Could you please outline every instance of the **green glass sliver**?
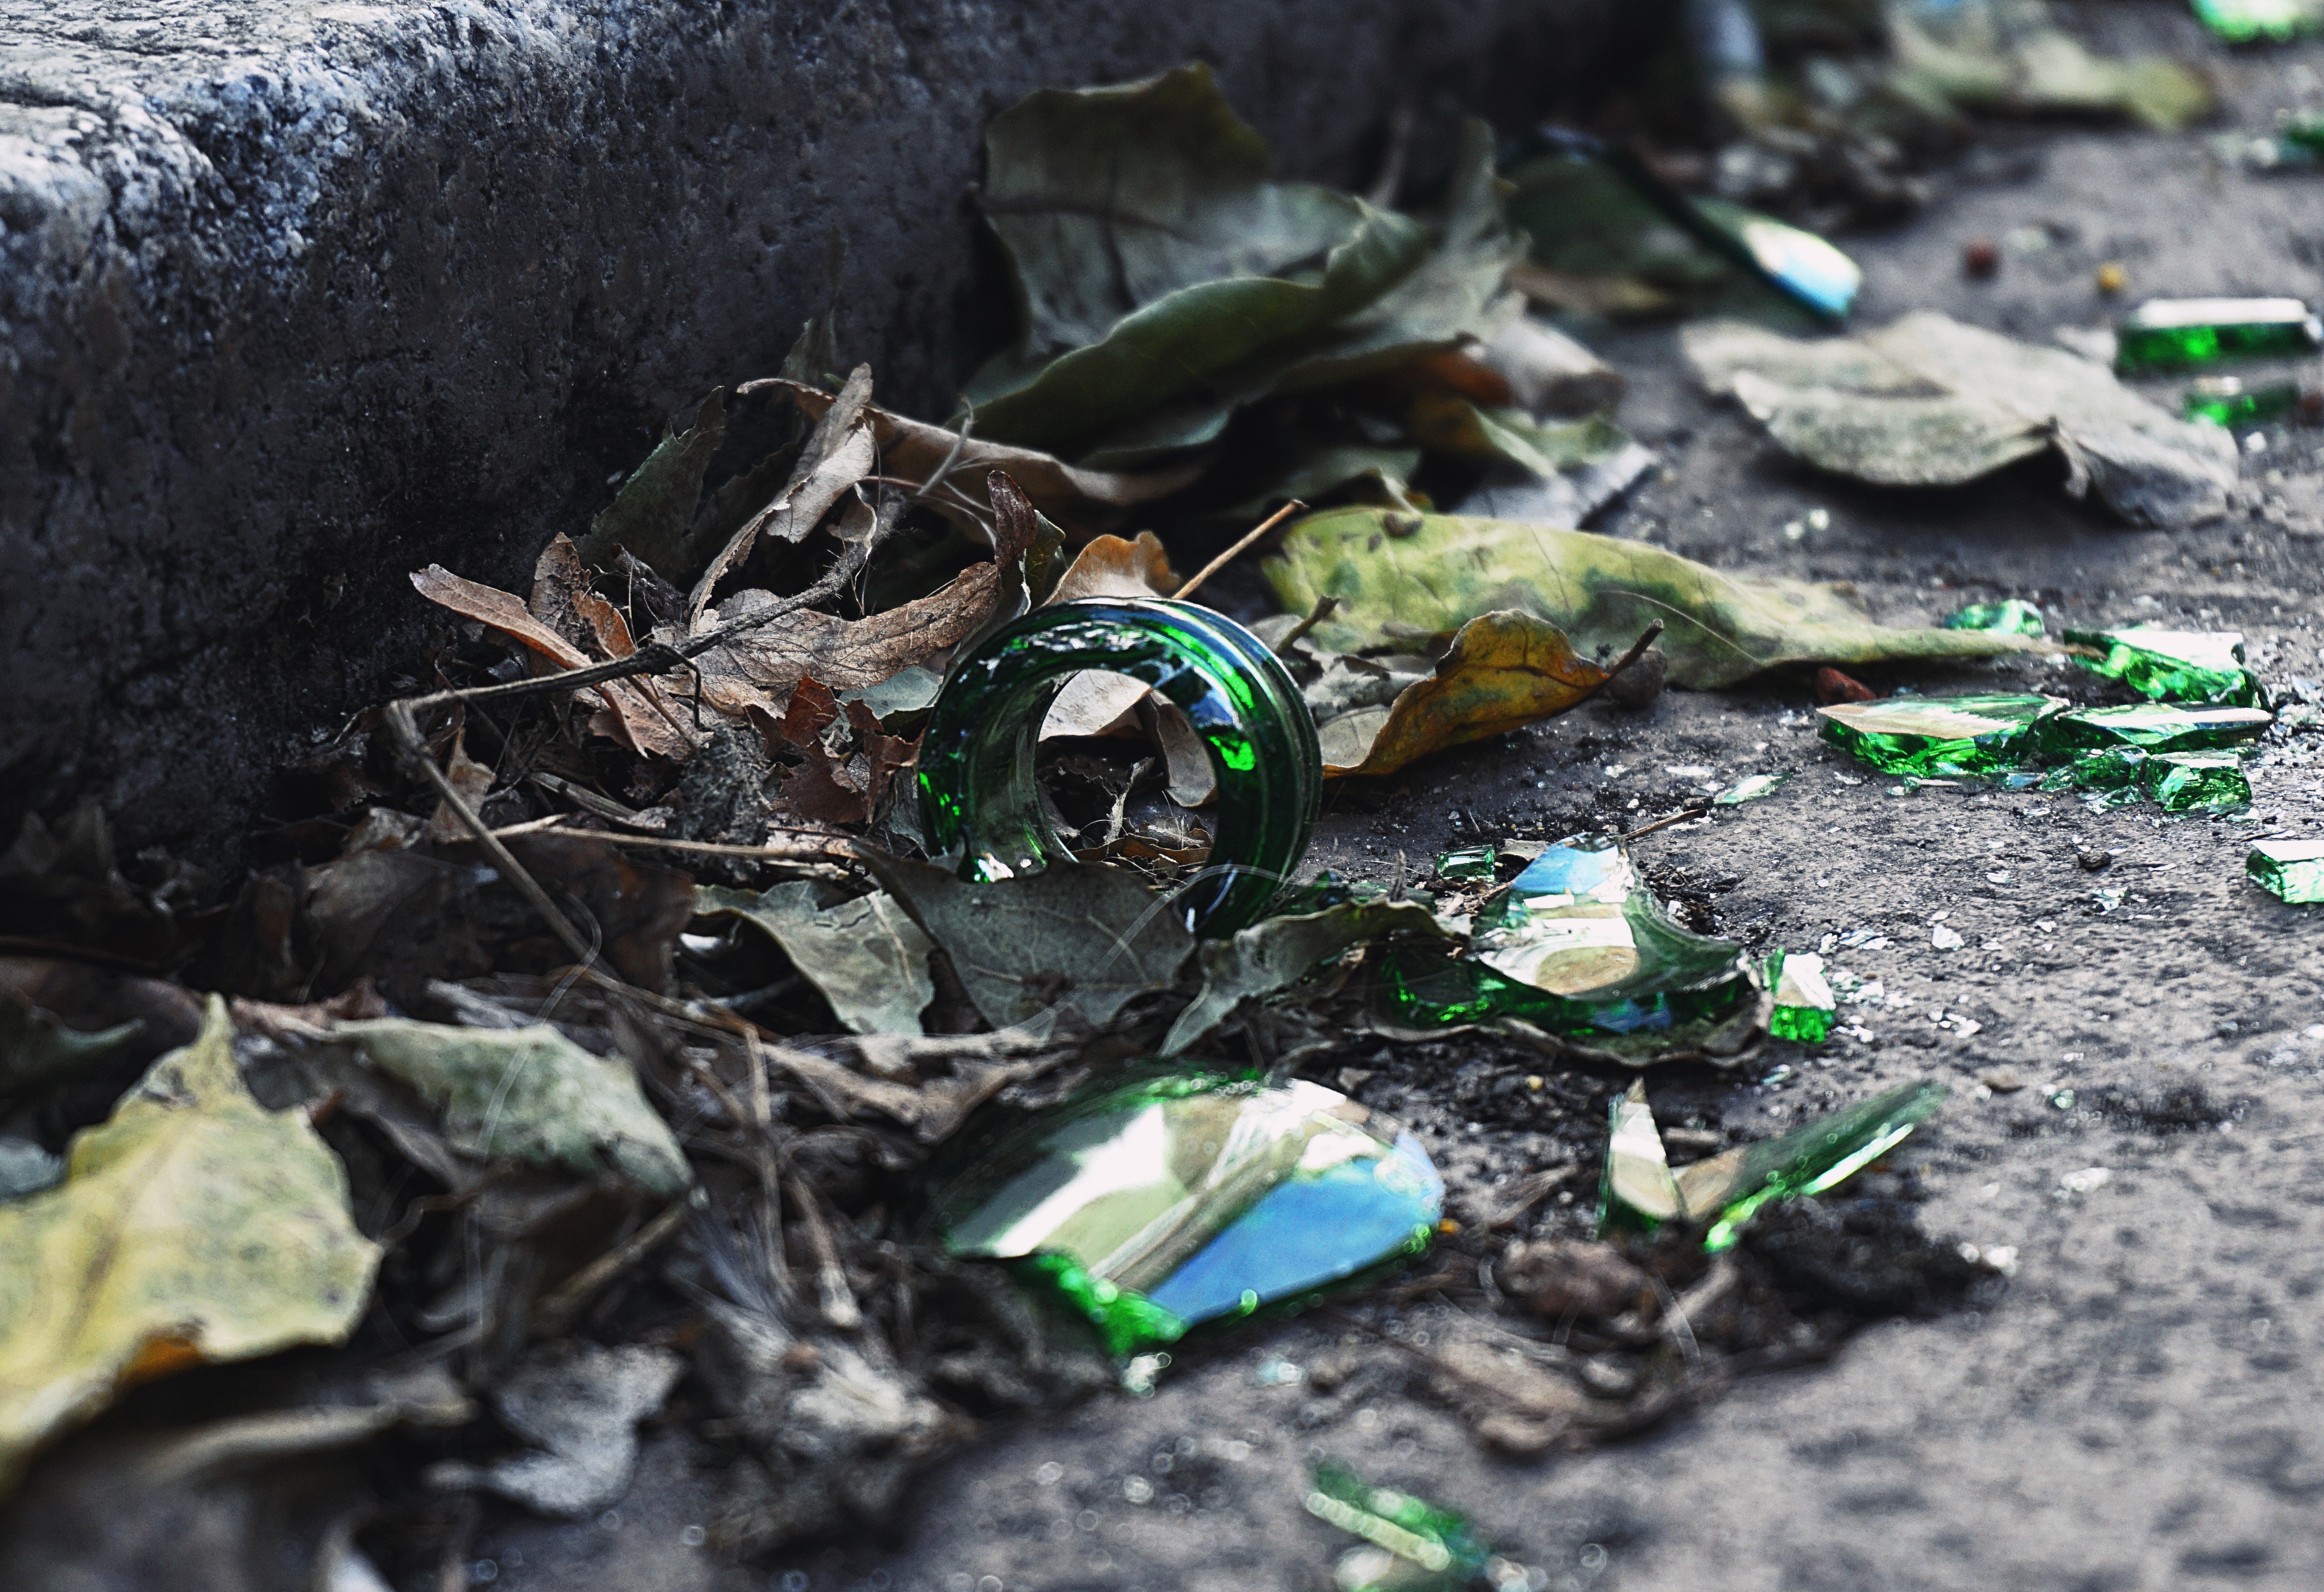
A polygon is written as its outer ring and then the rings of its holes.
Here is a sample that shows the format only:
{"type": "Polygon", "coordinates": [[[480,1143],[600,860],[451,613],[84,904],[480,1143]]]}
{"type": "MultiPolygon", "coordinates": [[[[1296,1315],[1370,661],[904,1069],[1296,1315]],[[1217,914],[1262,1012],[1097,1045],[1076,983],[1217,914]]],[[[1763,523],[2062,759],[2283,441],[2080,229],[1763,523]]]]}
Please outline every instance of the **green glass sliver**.
{"type": "Polygon", "coordinates": [[[2040,638],[2047,632],[2044,615],[2039,606],[2016,598],[1996,603],[1969,605],[1946,617],[1940,624],[1945,629],[2020,634],[2040,638]]]}
{"type": "Polygon", "coordinates": [[[2273,720],[2264,710],[2229,705],[2146,702],[2118,706],[2071,710],[2052,716],[2041,723],[2036,736],[2044,753],[2061,755],[2117,748],[2135,748],[2155,753],[2228,749],[2244,745],[2262,736],[2273,720]]]}
{"type": "Polygon", "coordinates": [[[2252,792],[2239,759],[2229,752],[2166,753],[2148,758],[2141,770],[2145,791],[2166,811],[2223,811],[2250,804],[2252,792]]]}
{"type": "Polygon", "coordinates": [[[1900,1142],[1941,1105],[1950,1091],[1944,1083],[1926,1081],[1900,1086],[1776,1137],[1746,1147],[1744,1166],[1733,1192],[1705,1236],[1704,1248],[1714,1253],[1731,1247],[1750,1219],[1767,1202],[1817,1195],[1840,1183],[1900,1142]]]}
{"type": "Polygon", "coordinates": [[[2286,839],[2255,842],[2246,858],[2246,874],[2264,889],[2290,905],[2324,904],[2324,841],[2286,839]]]}
{"type": "Polygon", "coordinates": [[[2062,699],[2038,695],[1978,694],[1950,697],[1897,698],[1821,709],[1822,740],[1880,772],[1920,778],[1992,776],[2016,767],[2032,745],[2038,721],[2064,705],[2062,699]],[[1955,713],[1989,720],[1991,730],[1973,736],[1959,734],[1950,727],[1917,733],[1904,726],[1922,709],[1931,714],[1955,713]],[[1889,728],[1863,728],[1860,722],[1876,717],[1895,721],[1889,728]]]}
{"type": "Polygon", "coordinates": [[[1219,784],[1216,832],[1207,867],[1172,897],[1172,908],[1200,935],[1223,936],[1255,921],[1296,868],[1311,839],[1320,805],[1322,759],[1312,718],[1293,680],[1267,646],[1232,620],[1200,605],[1161,599],[1097,598],[1057,603],[1031,612],[998,630],[954,665],[930,713],[918,766],[921,824],[932,855],[958,858],[964,878],[990,880],[1071,860],[1071,851],[1044,817],[1036,773],[1038,731],[1051,702],[1074,674],[1098,669],[1138,679],[1185,711],[1206,749],[1219,784]]]}
{"type": "Polygon", "coordinates": [[[1410,1494],[1369,1485],[1350,1469],[1327,1460],[1315,1463],[1311,1487],[1303,1503],[1308,1512],[1429,1572],[1444,1575],[1456,1585],[1476,1575],[1489,1555],[1467,1518],[1432,1505],[1410,1494]]]}
{"type": "Polygon", "coordinates": [[[2302,391],[2297,382],[2275,382],[2247,389],[2233,377],[2199,382],[2189,390],[2182,400],[2182,418],[2190,421],[2204,421],[2233,430],[2282,418],[2299,407],[2302,391]]]}
{"type": "Polygon", "coordinates": [[[2067,645],[2102,650],[2097,658],[2076,655],[2074,661],[2080,667],[2120,682],[2149,699],[2172,703],[2260,707],[2265,704],[2257,681],[2244,665],[2240,640],[2210,649],[2218,655],[2209,659],[2183,657],[2168,649],[2181,632],[2147,632],[2134,628],[2118,630],[2067,630],[2062,639],[2067,645]]]}
{"type": "Polygon", "coordinates": [[[2289,301],[2261,299],[2149,303],[2126,317],[2117,328],[2116,369],[2129,374],[2199,366],[2233,358],[2297,357],[2312,354],[2319,347],[2315,319],[2306,309],[2289,301]],[[2199,311],[2209,317],[2190,322],[2173,311],[2199,311]]]}

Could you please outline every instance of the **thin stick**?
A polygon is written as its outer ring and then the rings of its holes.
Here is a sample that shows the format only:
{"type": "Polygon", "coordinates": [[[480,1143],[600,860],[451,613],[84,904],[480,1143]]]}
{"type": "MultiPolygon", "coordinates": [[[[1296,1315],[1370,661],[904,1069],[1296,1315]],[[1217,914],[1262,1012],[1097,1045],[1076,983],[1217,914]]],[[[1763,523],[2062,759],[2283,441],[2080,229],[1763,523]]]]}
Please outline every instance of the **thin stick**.
{"type": "Polygon", "coordinates": [[[565,827],[541,827],[542,821],[536,821],[492,833],[497,835],[525,833],[554,837],[599,840],[621,844],[704,854],[775,860],[821,860],[853,853],[826,850],[799,850],[771,846],[757,846],[696,842],[655,836],[565,827]]]}
{"type": "Polygon", "coordinates": [[[1175,599],[1185,600],[1212,577],[1292,514],[1305,510],[1306,504],[1294,498],[1213,559],[1172,594],[1175,599]]]}
{"type": "Polygon", "coordinates": [[[1337,595],[1327,594],[1319,597],[1308,614],[1278,641],[1272,649],[1279,656],[1288,657],[1290,649],[1337,610],[1342,601],[1337,595]]]}
{"type": "Polygon", "coordinates": [[[682,1199],[672,1201],[652,1220],[566,1280],[542,1300],[534,1315],[536,1335],[553,1336],[562,1333],[571,1319],[599,1288],[643,1258],[674,1234],[687,1219],[688,1201],[682,1199]]]}
{"type": "Polygon", "coordinates": [[[794,1173],[787,1177],[793,1203],[798,1210],[816,1267],[819,1301],[825,1321],[836,1330],[852,1331],[863,1325],[862,1312],[853,1295],[836,1243],[820,1204],[816,1191],[794,1173]]]}
{"type": "Polygon", "coordinates": [[[1603,677],[1569,704],[1568,711],[1584,702],[1636,662],[1663,632],[1665,627],[1663,621],[1658,619],[1652,621],[1645,631],[1619,658],[1605,669],[1603,677]]]}
{"type": "Polygon", "coordinates": [[[1624,842],[1688,820],[1703,815],[1711,810],[1706,805],[1684,809],[1622,834],[1619,838],[1624,842]]]}

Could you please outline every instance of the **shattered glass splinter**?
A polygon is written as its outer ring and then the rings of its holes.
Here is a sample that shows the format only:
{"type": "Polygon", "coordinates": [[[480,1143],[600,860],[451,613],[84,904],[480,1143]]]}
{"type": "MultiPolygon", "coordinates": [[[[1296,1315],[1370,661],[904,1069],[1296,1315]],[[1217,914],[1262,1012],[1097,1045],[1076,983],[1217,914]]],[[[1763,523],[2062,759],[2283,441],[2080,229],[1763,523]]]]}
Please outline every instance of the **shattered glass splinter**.
{"type": "Polygon", "coordinates": [[[1437,878],[1450,881],[1490,880],[1495,875],[1496,849],[1491,846],[1475,846],[1440,853],[1435,861],[1434,871],[1437,878]]]}
{"type": "Polygon", "coordinates": [[[2126,317],[2117,328],[2116,368],[2126,375],[2195,366],[2227,358],[2298,357],[2314,353],[2324,341],[2317,317],[2301,300],[2291,299],[2150,300],[2126,317]]]}
{"type": "Polygon", "coordinates": [[[2066,630],[2062,639],[2068,646],[2095,650],[2099,657],[2076,656],[2076,663],[2107,678],[2116,679],[2150,700],[2264,708],[2264,693],[2246,665],[2242,634],[2238,632],[2190,632],[2140,626],[2118,630],[2066,630]]]}
{"type": "Polygon", "coordinates": [[[1121,1086],[1035,1118],[988,1146],[933,1199],[933,1224],[955,1256],[1015,1260],[1096,1326],[1109,1350],[1120,1355],[1176,1340],[1194,1325],[1299,1298],[1424,1247],[1443,1210],[1443,1183],[1416,1139],[1342,1094],[1306,1081],[1271,1084],[1186,1073],[1121,1086]]]}
{"type": "Polygon", "coordinates": [[[1035,770],[1038,732],[1050,703],[1075,673],[1103,670],[1139,680],[1184,711],[1206,749],[1219,783],[1217,831],[1206,868],[1176,895],[1172,906],[1197,934],[1220,937],[1249,925],[1260,914],[1305,852],[1320,807],[1322,760],[1312,715],[1279,659],[1240,624],[1198,604],[1159,599],[1095,598],[1060,603],[1036,610],[995,632],[952,667],[924,731],[918,775],[921,823],[932,855],[960,855],[963,877],[986,881],[1034,871],[1073,854],[1045,817],[1035,770]]]}
{"type": "Polygon", "coordinates": [[[1822,707],[1822,739],[1881,772],[1923,778],[1996,776],[2017,766],[2034,745],[2034,730],[2043,719],[2069,706],[2064,699],[2052,696],[1987,694],[1941,697],[1900,697],[1822,707]]]}
{"type": "Polygon", "coordinates": [[[1342,1558],[1334,1578],[1342,1592],[1452,1592],[1469,1586],[1486,1570],[1492,1555],[1466,1518],[1398,1490],[1368,1485],[1351,1470],[1329,1461],[1317,1461],[1303,1505],[1310,1514],[1364,1540],[1376,1552],[1354,1550],[1342,1558]]]}
{"type": "Polygon", "coordinates": [[[1826,1040],[1836,1020],[1836,998],[1825,974],[1822,956],[1813,953],[1789,953],[1779,951],[1768,959],[1763,977],[1775,999],[1769,1020],[1769,1033],[1773,1037],[1812,1044],[1826,1040]]]}
{"type": "Polygon", "coordinates": [[[2037,637],[2046,635],[2045,617],[2039,606],[2023,600],[2010,599],[1997,603],[1969,605],[1946,617],[1941,623],[1943,629],[2009,633],[2037,637]]]}
{"type": "Polygon", "coordinates": [[[2141,769],[2144,789],[2167,812],[2192,811],[2224,812],[2250,804],[2252,793],[2240,759],[2232,753],[2218,752],[2164,753],[2148,758],[2141,769]]]}
{"type": "Polygon", "coordinates": [[[2273,723],[2273,715],[2262,709],[2236,706],[2182,705],[2170,703],[2152,702],[2063,712],[2043,721],[2037,736],[2043,750],[2052,755],[2116,747],[2136,748],[2153,753],[2219,750],[2243,745],[2257,739],[2273,723]]]}
{"type": "Polygon", "coordinates": [[[1476,915],[1470,958],[1454,960],[1423,946],[1392,949],[1384,962],[1384,993],[1401,1019],[1434,1027],[1512,1017],[1567,1035],[1659,1033],[1692,1021],[1715,1023],[1737,1015],[1754,994],[1737,943],[1692,934],[1670,920],[1637,879],[1626,852],[1605,837],[1572,837],[1546,849],[1476,915]]]}
{"type": "Polygon", "coordinates": [[[1949,1096],[1948,1085],[1932,1080],[1904,1084],[1770,1139],[1745,1145],[1672,1172],[1641,1080],[1614,1104],[1601,1193],[1600,1231],[1650,1230],[1671,1219],[1709,1223],[1703,1248],[1714,1253],[1732,1247],[1756,1211],[1770,1201],[1819,1195],[1841,1182],[1900,1143],[1949,1096]]]}
{"type": "Polygon", "coordinates": [[[2236,431],[2288,415],[2301,407],[2303,389],[2296,382],[2276,382],[2248,388],[2236,377],[2208,377],[2196,380],[2183,397],[2182,418],[2190,421],[2203,421],[2236,431]]]}
{"type": "Polygon", "coordinates": [[[2324,841],[2278,839],[2255,842],[2246,858],[2246,873],[2260,887],[2288,904],[2324,904],[2324,841]]]}

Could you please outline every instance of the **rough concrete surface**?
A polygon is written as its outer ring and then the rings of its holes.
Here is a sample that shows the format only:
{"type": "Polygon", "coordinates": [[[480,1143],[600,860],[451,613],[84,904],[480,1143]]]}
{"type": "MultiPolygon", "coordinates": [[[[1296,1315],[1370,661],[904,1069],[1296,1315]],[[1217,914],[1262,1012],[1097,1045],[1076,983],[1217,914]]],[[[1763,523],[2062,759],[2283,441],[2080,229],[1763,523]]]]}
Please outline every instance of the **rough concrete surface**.
{"type": "MultiPolygon", "coordinates": [[[[1775,1044],[1742,1079],[1683,1070],[1652,1079],[1664,1117],[1750,1138],[1919,1074],[1948,1080],[1954,1100],[1897,1158],[1930,1231],[2016,1253],[2006,1294],[1980,1311],[1873,1329],[1827,1367],[1757,1378],[1638,1440],[1528,1464],[1491,1459],[1442,1407],[1406,1390],[1391,1350],[1358,1339],[1363,1374],[1331,1391],[1256,1374],[1270,1359],[1312,1368],[1343,1342],[1328,1316],[1225,1337],[1186,1353],[1149,1402],[1113,1397],[964,1452],[930,1477],[890,1540],[844,1543],[743,1578],[682,1544],[715,1488],[675,1444],[657,1450],[615,1518],[577,1530],[507,1521],[478,1542],[508,1588],[1193,1592],[1321,1587],[1346,1539],[1299,1508],[1306,1465],[1327,1455],[1474,1514],[1485,1533],[1570,1592],[2303,1592],[2324,1584],[2324,909],[2282,906],[2242,880],[2246,839],[2324,827],[2316,738],[2274,748],[2254,772],[2255,807],[2231,819],[2164,818],[2147,805],[2094,814],[2074,798],[1929,787],[1908,795],[1818,742],[1799,681],[1719,695],[1673,694],[1642,716],[1594,706],[1524,735],[1440,759],[1373,795],[1342,787],[1310,861],[1377,878],[1467,837],[1455,808],[1499,833],[1667,814],[1708,781],[1672,768],[1797,771],[1777,796],[1637,842],[1650,873],[1711,900],[1725,930],[1794,947],[1868,931],[1833,959],[1886,994],[1843,1012],[1868,1034],[1813,1048],[1775,1044]],[[2028,1087],[1997,1094],[1978,1079],[2006,1065],[2028,1087]],[[1938,914],[1967,941],[1950,953],[1931,943],[1938,914]],[[2086,870],[2076,852],[2120,849],[2108,868],[2086,870]]],[[[2067,624],[2149,620],[2243,629],[2265,675],[2321,679],[2319,435],[2279,428],[2251,456],[2235,516],[2188,532],[2126,531],[2066,503],[2039,470],[1951,494],[1858,490],[1784,463],[1746,419],[1698,396],[1665,330],[1598,339],[1634,383],[1623,414],[1668,465],[1608,527],[1729,567],[1854,580],[1883,617],[1929,621],[1968,601],[2026,595],[2067,624]]],[[[2324,203],[2318,183],[2211,170],[2197,138],[2050,130],[1997,138],[1985,183],[1959,186],[1897,235],[1850,241],[1869,272],[1862,325],[1923,305],[2033,337],[2114,313],[2090,285],[2098,263],[2124,262],[2131,294],[2316,293],[2324,203]],[[2051,228],[2047,250],[2013,248],[1996,282],[1962,280],[1961,244],[2051,228]]],[[[1444,1064],[1364,1043],[1341,1060],[1375,1073],[1360,1095],[1415,1124],[1447,1173],[1452,1215],[1471,1221],[1555,1152],[1496,1087],[1541,1063],[1478,1050],[1444,1064]]],[[[2210,58],[2248,130],[2313,89],[2324,51],[2210,58]]],[[[1880,685],[1962,690],[1993,679],[2091,698],[2091,676],[2032,659],[1997,671],[1889,673],[1880,685]]],[[[2131,7],[2130,20],[2200,55],[2200,36],[2163,7],[2131,7]]],[[[1575,1232],[1591,1205],[1586,1180],[1572,1205],[1544,1208],[1540,1231],[1575,1232]]],[[[1582,1075],[1603,1097],[1628,1080],[1582,1075]]]]}
{"type": "Polygon", "coordinates": [[[1035,87],[1126,80],[1201,57],[1297,173],[1353,179],[1400,97],[1521,115],[1586,64],[1609,10],[1597,0],[1185,0],[1168,5],[978,0],[448,0],[436,5],[181,0],[0,0],[0,820],[92,796],[120,812],[128,837],[218,852],[244,830],[286,744],[370,695],[386,665],[410,658],[424,619],[403,576],[433,559],[504,583],[551,532],[582,526],[671,413],[717,385],[767,373],[831,293],[830,244],[845,240],[839,350],[874,363],[890,401],[939,414],[993,327],[965,312],[980,260],[968,199],[989,115],[1035,87]]]}

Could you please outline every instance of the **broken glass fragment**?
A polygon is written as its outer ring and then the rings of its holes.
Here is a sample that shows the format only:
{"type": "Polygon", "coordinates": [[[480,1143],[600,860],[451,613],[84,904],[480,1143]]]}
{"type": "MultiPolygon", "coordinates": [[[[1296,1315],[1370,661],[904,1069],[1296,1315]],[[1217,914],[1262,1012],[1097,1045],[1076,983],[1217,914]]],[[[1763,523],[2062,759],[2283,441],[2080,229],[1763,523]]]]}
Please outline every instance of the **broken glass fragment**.
{"type": "Polygon", "coordinates": [[[1495,874],[1496,848],[1487,845],[1457,849],[1439,854],[1435,862],[1435,877],[1450,881],[1462,882],[1492,879],[1495,874]]]}
{"type": "Polygon", "coordinates": [[[2224,812],[2250,804],[2252,793],[2239,758],[2229,752],[2181,752],[2152,755],[2142,768],[2142,781],[2148,795],[2168,812],[2194,811],[2224,812]]]}
{"type": "Polygon", "coordinates": [[[1671,1219],[1709,1223],[1703,1247],[1713,1252],[1731,1247],[1752,1216],[1767,1202],[1821,1194],[1881,1157],[1937,1109],[1950,1092],[1942,1081],[1923,1081],[1900,1086],[1775,1137],[1731,1149],[1672,1173],[1641,1081],[1614,1105],[1600,1230],[1650,1229],[1671,1219]]]}
{"type": "Polygon", "coordinates": [[[1121,1086],[1034,1118],[986,1148],[934,1198],[932,1219],[948,1248],[959,1256],[1015,1260],[1095,1325],[1110,1351],[1120,1355],[1176,1339],[1194,1325],[1299,1297],[1422,1248],[1443,1210],[1443,1183],[1416,1138],[1342,1095],[1304,1081],[1276,1084],[1183,1073],[1121,1086]]]}
{"type": "Polygon", "coordinates": [[[1371,1486],[1347,1468],[1320,1460],[1302,1505],[1311,1514],[1364,1540],[1380,1553],[1352,1551],[1342,1559],[1335,1578],[1342,1592],[1419,1592],[1425,1588],[1464,1588],[1484,1571],[1491,1553],[1466,1518],[1398,1490],[1371,1486]]]}
{"type": "Polygon", "coordinates": [[[1436,1026],[1515,1017],[1566,1035],[1662,1034],[1685,1024],[1714,1025],[1736,1017],[1754,994],[1737,943],[1694,934],[1674,923],[1638,881],[1627,854],[1610,838],[1576,835],[1548,847],[1475,915],[1471,957],[1452,960],[1422,947],[1392,948],[1384,961],[1384,991],[1400,1018],[1416,1026],[1436,1026]]]}
{"type": "Polygon", "coordinates": [[[2316,316],[2299,299],[2280,298],[2150,300],[2126,317],[2117,328],[2116,368],[2126,375],[2196,366],[2230,358],[2298,356],[2312,354],[2324,341],[2316,316]]]}
{"type": "Polygon", "coordinates": [[[2324,841],[2278,839],[2255,842],[2246,858],[2246,871],[2250,878],[2271,894],[2289,904],[2324,904],[2324,841]]]}
{"type": "Polygon", "coordinates": [[[2129,799],[2136,799],[2142,785],[2142,769],[2150,754],[2141,748],[2119,746],[2082,752],[2067,764],[2045,771],[2039,778],[2038,788],[2047,792],[2076,791],[2129,792],[2129,799]]]}
{"type": "Polygon", "coordinates": [[[1944,618],[1941,628],[2018,634],[2039,637],[2046,633],[2044,615],[2039,606],[2023,600],[2010,599],[1997,603],[1969,605],[1944,618]]]}
{"type": "Polygon", "coordinates": [[[2238,632],[2190,632],[2140,626],[2118,630],[2066,630],[2063,639],[2068,645],[2096,652],[2098,656],[2075,655],[2080,665],[2107,677],[2118,680],[2147,698],[2169,702],[2264,707],[2266,704],[2256,678],[2246,669],[2242,635],[2238,632]]]}
{"type": "MultiPolygon", "coordinates": [[[[1269,908],[1269,916],[1304,916],[1342,906],[1359,905],[1388,897],[1389,888],[1375,882],[1351,879],[1331,869],[1320,870],[1308,883],[1292,888],[1276,900],[1269,908]]],[[[1433,905],[1433,897],[1426,892],[1407,892],[1407,897],[1420,900],[1425,905],[1433,905]]]]}
{"type": "Polygon", "coordinates": [[[2238,706],[2183,705],[2171,703],[2150,702],[2107,707],[2069,710],[2043,721],[2038,734],[2043,751],[2057,753],[2117,747],[2137,748],[2155,753],[2216,750],[2238,746],[2256,740],[2273,722],[2273,715],[2262,709],[2238,706]]]}
{"type": "Polygon", "coordinates": [[[2194,14],[2215,35],[2230,43],[2250,43],[2263,39],[2281,42],[2316,31],[2324,22],[2324,7],[2315,0],[2193,0],[2194,14]]]}
{"type": "Polygon", "coordinates": [[[2303,389],[2296,382],[2271,382],[2250,388],[2236,377],[2200,377],[2191,383],[2183,398],[2182,417],[2190,421],[2203,421],[2240,432],[2249,427],[2282,418],[2301,408],[2303,389]]]}
{"type": "Polygon", "coordinates": [[[1813,1044],[1826,1039],[1836,1019],[1836,998],[1825,974],[1823,958],[1818,953],[1777,952],[1768,959],[1764,976],[1775,1000],[1769,1021],[1769,1033],[1774,1037],[1813,1044]]]}
{"type": "Polygon", "coordinates": [[[1761,773],[1747,776],[1712,797],[1713,805],[1728,806],[1736,805],[1769,796],[1787,783],[1791,777],[1788,773],[1761,773]]]}
{"type": "Polygon", "coordinates": [[[2034,725],[2069,704],[2064,699],[2044,695],[1986,694],[1942,697],[1903,697],[1831,705],[1818,710],[1825,720],[1821,738],[1879,771],[1921,778],[1997,775],[2015,767],[2033,748],[2034,725]]]}

